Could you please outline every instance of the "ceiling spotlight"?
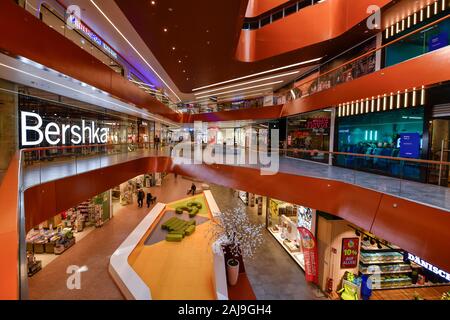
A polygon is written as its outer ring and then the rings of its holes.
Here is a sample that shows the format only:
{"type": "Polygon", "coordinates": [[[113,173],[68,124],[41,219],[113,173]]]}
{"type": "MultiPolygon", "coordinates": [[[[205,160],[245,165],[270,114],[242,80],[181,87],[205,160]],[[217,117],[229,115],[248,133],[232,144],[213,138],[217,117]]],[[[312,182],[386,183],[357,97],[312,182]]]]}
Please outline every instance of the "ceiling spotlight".
{"type": "Polygon", "coordinates": [[[177,48],[173,47],[172,46],[172,50],[175,50],[177,48]]]}
{"type": "Polygon", "coordinates": [[[164,28],[163,31],[166,32],[169,30],[166,28],[164,28]]]}
{"type": "Polygon", "coordinates": [[[379,249],[382,249],[382,246],[380,242],[378,240],[377,245],[378,250],[379,249]]]}
{"type": "Polygon", "coordinates": [[[355,235],[359,237],[361,234],[359,230],[355,230],[355,235]]]}
{"type": "Polygon", "coordinates": [[[370,241],[370,242],[371,245],[375,245],[376,241],[375,243],[375,239],[371,238],[370,241]]]}
{"type": "Polygon", "coordinates": [[[178,63],[181,63],[183,61],[179,60],[178,59],[178,63]]]}
{"type": "Polygon", "coordinates": [[[365,235],[363,239],[363,241],[368,241],[368,239],[369,239],[367,235],[365,235]]]}
{"type": "Polygon", "coordinates": [[[156,1],[151,1],[151,5],[155,5],[156,3],[156,1]]]}

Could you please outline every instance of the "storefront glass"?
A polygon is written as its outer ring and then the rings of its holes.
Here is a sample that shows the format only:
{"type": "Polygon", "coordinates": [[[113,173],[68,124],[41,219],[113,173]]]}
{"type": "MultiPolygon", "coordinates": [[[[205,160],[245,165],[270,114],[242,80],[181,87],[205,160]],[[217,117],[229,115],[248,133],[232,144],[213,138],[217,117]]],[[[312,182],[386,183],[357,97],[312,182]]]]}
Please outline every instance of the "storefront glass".
{"type": "Polygon", "coordinates": [[[390,66],[438,49],[449,45],[450,41],[450,20],[446,20],[427,29],[410,36],[386,47],[386,52],[385,65],[390,66]]]}
{"type": "Polygon", "coordinates": [[[287,156],[304,159],[328,163],[329,155],[324,153],[313,154],[296,151],[295,150],[289,151],[289,149],[315,150],[324,151],[329,151],[330,147],[331,110],[324,110],[322,111],[308,113],[288,118],[287,123],[287,147],[288,149],[287,156]]]}
{"type": "Polygon", "coordinates": [[[266,216],[266,225],[268,230],[291,256],[302,269],[305,269],[305,266],[300,235],[298,228],[303,227],[309,230],[314,236],[316,232],[316,210],[302,206],[296,205],[281,201],[269,198],[266,216]]]}
{"type": "MultiPolygon", "coordinates": [[[[377,113],[367,113],[367,114],[338,118],[338,127],[337,150],[343,152],[381,156],[420,158],[424,151],[422,147],[423,141],[424,115],[424,107],[413,107],[377,113]],[[401,137],[407,135],[412,137],[412,145],[407,147],[415,150],[408,155],[406,151],[407,146],[402,143],[401,137]]],[[[405,178],[416,180],[421,180],[421,168],[416,164],[407,162],[403,163],[393,160],[347,156],[339,155],[336,159],[337,165],[359,170],[364,170],[394,176],[401,176],[405,178]]]]}

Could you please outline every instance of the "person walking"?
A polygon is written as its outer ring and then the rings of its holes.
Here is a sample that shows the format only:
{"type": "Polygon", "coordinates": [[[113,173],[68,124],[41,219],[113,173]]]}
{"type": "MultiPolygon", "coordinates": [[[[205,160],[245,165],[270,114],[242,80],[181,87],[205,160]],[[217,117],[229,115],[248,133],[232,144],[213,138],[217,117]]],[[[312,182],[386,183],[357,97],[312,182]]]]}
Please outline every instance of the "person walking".
{"type": "Polygon", "coordinates": [[[141,208],[142,208],[143,204],[144,196],[144,191],[141,189],[140,188],[137,195],[138,201],[138,207],[141,208]]]}
{"type": "Polygon", "coordinates": [[[152,203],[153,198],[151,193],[149,191],[146,196],[147,209],[148,208],[149,208],[151,203],[152,203]]]}
{"type": "Polygon", "coordinates": [[[194,195],[195,195],[196,190],[196,186],[193,182],[190,189],[189,189],[187,194],[193,193],[191,194],[194,195]]]}

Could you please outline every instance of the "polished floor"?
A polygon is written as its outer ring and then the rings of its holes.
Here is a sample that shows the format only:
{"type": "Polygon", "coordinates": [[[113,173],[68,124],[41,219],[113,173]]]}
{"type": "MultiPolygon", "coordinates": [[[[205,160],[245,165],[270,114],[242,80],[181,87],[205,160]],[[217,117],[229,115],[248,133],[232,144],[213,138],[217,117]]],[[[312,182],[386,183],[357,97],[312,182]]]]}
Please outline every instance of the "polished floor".
{"type": "MultiPolygon", "coordinates": [[[[273,236],[264,227],[263,232],[264,243],[252,259],[246,259],[244,262],[247,276],[252,286],[254,292],[258,300],[308,300],[319,299],[320,294],[315,286],[311,285],[306,282],[304,273],[299,266],[284,250],[273,236]]],[[[215,185],[211,185],[211,190],[219,207],[222,211],[234,208],[240,208],[247,211],[250,219],[253,223],[265,225],[265,216],[257,214],[256,209],[246,206],[233,190],[215,185]]]]}
{"type": "MultiPolygon", "coordinates": [[[[284,173],[342,181],[381,192],[450,211],[450,189],[443,187],[374,174],[334,166],[330,166],[313,162],[284,157],[279,157],[279,171],[284,173]]],[[[162,155],[168,155],[169,151],[167,147],[158,151],[154,150],[140,150],[132,152],[119,154],[95,156],[80,158],[71,158],[63,161],[43,162],[26,167],[24,171],[23,180],[23,184],[25,189],[31,186],[45,182],[85,172],[147,156],[162,155]]],[[[255,165],[243,165],[258,168],[261,166],[255,165]]]]}
{"type": "MultiPolygon", "coordinates": [[[[94,230],[88,234],[67,251],[52,261],[29,280],[30,299],[63,299],[67,300],[78,299],[124,299],[108,272],[108,265],[110,256],[150,210],[146,208],[139,208],[134,204],[126,206],[116,205],[113,218],[102,227],[94,230]],[[66,284],[69,275],[65,272],[70,265],[75,265],[80,267],[87,266],[87,271],[81,273],[81,289],[69,290],[66,284]]],[[[309,286],[305,281],[303,272],[266,230],[263,231],[264,242],[254,259],[245,261],[247,275],[258,299],[315,299],[314,288],[309,286]]],[[[186,191],[193,181],[178,176],[168,175],[164,179],[161,187],[153,187],[149,189],[152,194],[158,197],[158,201],[167,203],[186,197],[186,191]]],[[[237,206],[247,211],[254,222],[263,223],[263,217],[255,214],[252,208],[245,207],[239,198],[235,197],[234,191],[219,186],[211,185],[211,190],[221,210],[237,206]]]]}

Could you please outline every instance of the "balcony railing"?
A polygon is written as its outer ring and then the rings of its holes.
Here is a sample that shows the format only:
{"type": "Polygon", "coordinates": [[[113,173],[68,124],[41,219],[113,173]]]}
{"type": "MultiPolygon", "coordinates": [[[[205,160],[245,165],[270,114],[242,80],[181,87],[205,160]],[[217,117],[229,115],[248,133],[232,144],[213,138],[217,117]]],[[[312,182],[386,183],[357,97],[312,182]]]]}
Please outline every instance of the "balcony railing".
{"type": "MultiPolygon", "coordinates": [[[[194,107],[187,108],[191,113],[202,113],[216,111],[229,111],[238,109],[257,108],[267,105],[267,99],[271,99],[273,105],[281,105],[293,100],[300,99],[337,86],[337,85],[352,81],[376,71],[375,64],[375,58],[377,54],[381,55],[382,51],[402,41],[408,41],[418,34],[424,31],[434,27],[450,18],[450,13],[439,19],[423,26],[391,41],[383,45],[378,47],[320,74],[300,80],[296,85],[279,93],[262,95],[249,99],[241,98],[237,104],[236,98],[223,100],[218,95],[218,102],[213,104],[209,102],[206,108],[200,103],[195,104],[194,107]],[[213,105],[217,106],[211,107],[213,105]]],[[[424,46],[421,52],[416,55],[419,56],[429,52],[428,46],[424,46]]],[[[381,67],[381,70],[387,67],[381,67]]],[[[186,105],[182,107],[186,109],[186,105]]]]}

